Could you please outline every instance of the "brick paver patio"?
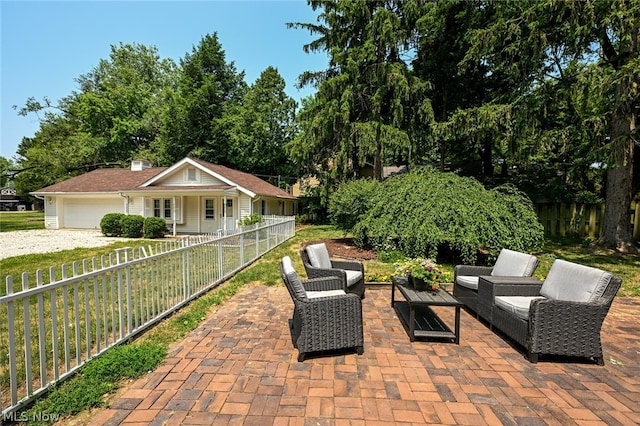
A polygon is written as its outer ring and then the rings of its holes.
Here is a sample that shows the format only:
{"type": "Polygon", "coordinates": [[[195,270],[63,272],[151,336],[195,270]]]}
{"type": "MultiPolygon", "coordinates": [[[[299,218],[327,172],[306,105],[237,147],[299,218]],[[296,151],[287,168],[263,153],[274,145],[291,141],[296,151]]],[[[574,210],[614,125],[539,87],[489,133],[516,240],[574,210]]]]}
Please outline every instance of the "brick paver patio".
{"type": "MultiPolygon", "coordinates": [[[[528,363],[523,354],[468,313],[462,312],[460,345],[419,341],[411,343],[395,312],[390,306],[390,287],[369,287],[363,303],[365,342],[365,354],[345,353],[297,362],[297,351],[292,346],[287,326],[293,305],[285,287],[245,287],[177,346],[162,366],[134,383],[106,408],[93,413],[90,424],[221,425],[372,425],[395,424],[536,425],[640,425],[640,299],[615,299],[602,331],[605,357],[605,367],[587,363],[543,360],[537,364],[528,363]]],[[[446,308],[437,311],[445,321],[452,321],[454,309],[446,308]]]]}

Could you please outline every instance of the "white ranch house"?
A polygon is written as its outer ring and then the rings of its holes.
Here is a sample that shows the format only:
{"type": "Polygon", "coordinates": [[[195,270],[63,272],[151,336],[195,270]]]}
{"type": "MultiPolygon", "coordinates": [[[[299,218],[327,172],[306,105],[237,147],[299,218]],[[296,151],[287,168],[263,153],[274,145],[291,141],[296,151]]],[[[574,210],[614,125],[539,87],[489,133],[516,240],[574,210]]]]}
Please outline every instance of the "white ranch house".
{"type": "Polygon", "coordinates": [[[100,229],[100,221],[106,213],[122,213],[146,217],[155,216],[164,218],[174,233],[200,234],[236,229],[237,221],[253,214],[291,216],[296,214],[297,198],[286,192],[251,174],[187,157],[170,167],[151,167],[148,161],[134,160],[130,169],[99,169],[35,191],[30,194],[44,200],[45,212],[45,228],[50,229],[100,229]]]}

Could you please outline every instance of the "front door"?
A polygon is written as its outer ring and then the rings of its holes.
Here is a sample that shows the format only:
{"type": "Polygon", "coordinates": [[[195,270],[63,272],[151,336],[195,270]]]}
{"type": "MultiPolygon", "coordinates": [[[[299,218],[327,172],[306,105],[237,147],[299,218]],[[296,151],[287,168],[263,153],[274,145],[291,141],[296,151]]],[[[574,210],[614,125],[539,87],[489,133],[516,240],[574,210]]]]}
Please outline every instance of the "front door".
{"type": "Polygon", "coordinates": [[[222,198],[221,200],[224,219],[226,220],[226,230],[232,230],[236,228],[236,223],[238,217],[236,213],[235,203],[233,198],[222,198]]]}
{"type": "Polygon", "coordinates": [[[221,228],[218,218],[217,202],[218,198],[203,198],[202,201],[202,208],[201,233],[213,233],[221,228]]]}

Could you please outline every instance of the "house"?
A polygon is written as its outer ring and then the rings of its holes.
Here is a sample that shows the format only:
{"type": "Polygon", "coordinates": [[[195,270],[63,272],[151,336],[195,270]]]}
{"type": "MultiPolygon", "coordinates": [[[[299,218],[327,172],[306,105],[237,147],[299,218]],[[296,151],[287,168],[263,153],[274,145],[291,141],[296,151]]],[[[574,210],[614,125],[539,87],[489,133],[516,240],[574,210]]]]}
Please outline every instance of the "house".
{"type": "Polygon", "coordinates": [[[30,194],[44,200],[45,212],[45,227],[49,229],[71,228],[90,229],[100,229],[100,221],[106,213],[122,213],[147,217],[154,216],[164,218],[175,233],[208,233],[236,228],[237,221],[253,214],[289,216],[296,214],[297,198],[253,175],[226,167],[187,157],[170,167],[152,167],[146,160],[133,160],[130,169],[99,169],[35,191],[30,194]]]}
{"type": "Polygon", "coordinates": [[[18,210],[19,203],[21,202],[20,198],[17,195],[15,189],[8,187],[0,188],[0,210],[7,211],[14,210],[18,210]]]}

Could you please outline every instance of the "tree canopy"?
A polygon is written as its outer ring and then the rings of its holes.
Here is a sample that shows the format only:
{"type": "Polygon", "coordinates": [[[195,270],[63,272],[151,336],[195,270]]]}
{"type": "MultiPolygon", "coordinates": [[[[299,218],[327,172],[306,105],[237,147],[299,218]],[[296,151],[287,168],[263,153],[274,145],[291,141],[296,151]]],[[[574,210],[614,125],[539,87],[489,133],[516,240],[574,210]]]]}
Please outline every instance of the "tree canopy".
{"type": "Polygon", "coordinates": [[[187,155],[257,174],[293,176],[297,170],[283,148],[293,138],[295,131],[294,119],[296,102],[284,93],[285,83],[274,67],[268,67],[254,85],[248,86],[244,81],[244,72],[237,72],[233,63],[228,63],[216,34],[206,35],[177,65],[173,60],[160,58],[155,47],[136,44],[120,44],[112,47],[109,59],[103,59],[88,73],[77,78],[78,90],[55,103],[46,98],[41,101],[31,98],[19,110],[20,114],[39,114],[40,126],[33,138],[24,138],[18,147],[16,163],[12,165],[17,190],[24,194],[67,178],[99,167],[126,166],[132,159],[143,158],[157,165],[170,165],[187,155]]]}
{"type": "Polygon", "coordinates": [[[629,205],[640,185],[636,127],[640,65],[638,42],[640,27],[640,2],[624,0],[595,0],[576,2],[545,0],[510,1],[416,0],[308,0],[309,6],[319,12],[317,23],[288,23],[289,28],[307,30],[317,38],[301,48],[328,54],[327,68],[302,73],[297,84],[315,86],[316,94],[302,100],[301,108],[283,91],[286,83],[275,67],[268,67],[252,85],[227,57],[216,33],[204,36],[178,63],[159,57],[154,46],[120,44],[88,74],[78,77],[79,90],[58,101],[28,99],[20,114],[39,113],[42,125],[34,137],[22,140],[14,163],[17,189],[24,193],[96,167],[123,165],[135,156],[166,166],[187,155],[259,174],[293,177],[311,173],[320,179],[323,203],[339,183],[359,178],[368,167],[379,181],[383,176],[383,166],[433,166],[477,179],[489,188],[511,182],[536,201],[606,201],[601,244],[623,250],[633,250],[629,205]]]}

